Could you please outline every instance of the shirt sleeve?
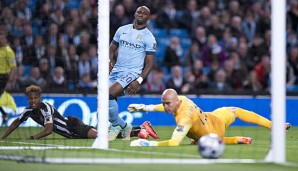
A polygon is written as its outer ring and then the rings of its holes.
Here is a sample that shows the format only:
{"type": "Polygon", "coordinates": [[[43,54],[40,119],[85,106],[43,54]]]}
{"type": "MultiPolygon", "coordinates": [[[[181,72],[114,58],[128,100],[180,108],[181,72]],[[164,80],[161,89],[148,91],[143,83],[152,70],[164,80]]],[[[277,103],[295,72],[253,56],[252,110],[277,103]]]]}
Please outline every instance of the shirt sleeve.
{"type": "Polygon", "coordinates": [[[184,138],[185,138],[188,132],[192,125],[190,119],[187,118],[179,122],[178,123],[172,135],[172,138],[169,140],[157,142],[157,146],[179,146],[184,138]]]}
{"type": "Polygon", "coordinates": [[[156,41],[152,34],[150,34],[152,35],[147,37],[150,37],[146,40],[145,45],[145,49],[147,56],[148,54],[152,55],[155,55],[156,49],[156,41]]]}
{"type": "MultiPolygon", "coordinates": [[[[113,38],[113,41],[119,43],[120,37],[122,31],[121,27],[122,28],[121,26],[120,28],[118,28],[113,38]]],[[[115,43],[114,42],[114,44],[115,44],[115,43]]]]}
{"type": "Polygon", "coordinates": [[[26,109],[18,116],[18,120],[19,119],[21,123],[25,121],[30,117],[30,112],[31,114],[32,109],[26,109]]]}
{"type": "Polygon", "coordinates": [[[44,117],[44,125],[48,124],[49,123],[53,123],[53,116],[49,111],[41,110],[42,113],[44,117]]]}

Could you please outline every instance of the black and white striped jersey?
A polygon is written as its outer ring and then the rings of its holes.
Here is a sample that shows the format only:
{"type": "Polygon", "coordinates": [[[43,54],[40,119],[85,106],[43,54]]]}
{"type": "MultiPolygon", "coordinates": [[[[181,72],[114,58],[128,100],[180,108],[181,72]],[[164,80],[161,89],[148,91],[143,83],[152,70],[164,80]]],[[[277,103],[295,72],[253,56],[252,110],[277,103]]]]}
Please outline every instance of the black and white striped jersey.
{"type": "Polygon", "coordinates": [[[68,124],[68,118],[62,116],[55,108],[55,107],[50,104],[46,102],[41,102],[39,108],[33,109],[29,106],[25,108],[18,118],[19,118],[20,122],[22,122],[26,121],[29,117],[31,118],[40,125],[44,127],[46,123],[53,123],[53,132],[57,133],[65,137],[70,138],[74,135],[73,134],[70,130],[71,130],[71,125],[68,124]]]}

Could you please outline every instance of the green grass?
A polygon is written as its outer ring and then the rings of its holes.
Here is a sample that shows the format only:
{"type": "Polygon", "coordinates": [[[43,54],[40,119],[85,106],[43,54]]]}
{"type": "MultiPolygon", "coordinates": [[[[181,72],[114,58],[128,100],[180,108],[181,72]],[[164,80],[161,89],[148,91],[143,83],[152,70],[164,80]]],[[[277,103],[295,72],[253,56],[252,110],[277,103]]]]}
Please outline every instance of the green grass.
{"type": "MultiPolygon", "coordinates": [[[[18,170],[22,167],[22,171],[33,170],[37,167],[42,168],[37,170],[72,170],[72,171],[85,169],[88,170],[111,170],[115,171],[119,170],[123,171],[128,170],[163,170],[167,169],[171,171],[180,170],[194,170],[197,166],[201,170],[227,170],[231,171],[236,170],[262,170],[266,171],[285,170],[298,170],[298,127],[292,127],[286,134],[287,141],[286,144],[286,157],[288,162],[294,163],[295,166],[289,166],[275,165],[268,163],[246,164],[217,164],[185,165],[181,164],[177,165],[169,165],[158,164],[154,165],[126,164],[113,165],[105,164],[91,164],[87,165],[75,164],[57,164],[26,163],[4,160],[0,160],[0,170],[18,170]]],[[[0,150],[0,155],[34,156],[38,158],[50,158],[54,157],[59,158],[142,158],[154,158],[158,159],[167,158],[192,159],[201,159],[197,150],[197,146],[189,144],[189,140],[187,137],[183,142],[181,146],[177,147],[129,147],[130,141],[125,141],[118,139],[110,143],[109,146],[112,150],[107,151],[103,150],[86,149],[64,150],[59,149],[37,150],[0,150]]],[[[252,159],[263,160],[269,148],[270,142],[270,131],[264,128],[258,127],[231,127],[226,131],[226,136],[249,136],[253,138],[253,144],[249,145],[226,145],[223,159],[252,159]]],[[[0,141],[0,146],[74,146],[91,147],[93,140],[71,139],[66,139],[56,134],[53,134],[41,140],[25,140],[25,138],[39,131],[42,128],[18,128],[15,132],[8,137],[5,141],[0,141]]],[[[157,127],[155,128],[161,139],[159,140],[165,140],[170,138],[174,127],[157,127]]],[[[1,135],[6,128],[0,128],[1,135]]]]}

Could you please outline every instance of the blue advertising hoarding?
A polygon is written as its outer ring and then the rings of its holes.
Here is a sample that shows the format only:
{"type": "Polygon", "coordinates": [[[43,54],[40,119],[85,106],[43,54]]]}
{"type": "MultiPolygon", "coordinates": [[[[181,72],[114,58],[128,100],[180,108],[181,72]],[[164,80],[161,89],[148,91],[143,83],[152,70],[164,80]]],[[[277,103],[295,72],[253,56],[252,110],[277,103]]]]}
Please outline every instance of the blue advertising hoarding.
{"type": "MultiPolygon", "coordinates": [[[[65,116],[70,116],[68,115],[76,116],[82,119],[84,123],[94,126],[96,126],[97,120],[97,96],[70,95],[64,94],[59,95],[43,95],[42,100],[54,105],[59,112],[65,116]]],[[[189,96],[203,111],[211,111],[219,107],[228,106],[232,106],[241,107],[248,110],[251,110],[269,119],[270,119],[270,98],[266,97],[238,96],[240,97],[218,96],[201,96],[203,97],[189,96]]],[[[142,112],[131,113],[127,111],[127,106],[132,103],[153,104],[159,104],[161,101],[159,96],[143,96],[139,97],[133,96],[135,97],[122,97],[118,99],[120,116],[133,125],[140,125],[146,120],[150,121],[153,125],[160,126],[174,126],[175,122],[172,115],[161,112],[140,113],[142,112]]],[[[296,108],[298,105],[298,97],[292,97],[287,99],[286,108],[287,109],[286,116],[286,121],[291,123],[293,125],[297,126],[298,122],[296,108]]],[[[18,108],[18,114],[12,114],[8,123],[9,125],[28,104],[24,95],[13,95],[18,108]]],[[[29,120],[21,125],[23,126],[38,126],[33,120],[29,120]]],[[[236,120],[232,125],[239,126],[247,126],[251,125],[238,120],[236,120]]]]}

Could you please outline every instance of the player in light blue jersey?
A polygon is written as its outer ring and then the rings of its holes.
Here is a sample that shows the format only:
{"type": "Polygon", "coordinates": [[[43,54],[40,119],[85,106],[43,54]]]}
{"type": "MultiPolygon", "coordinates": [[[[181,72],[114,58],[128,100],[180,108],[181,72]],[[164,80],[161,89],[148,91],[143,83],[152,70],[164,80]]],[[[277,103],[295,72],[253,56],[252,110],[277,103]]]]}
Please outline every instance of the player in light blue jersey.
{"type": "Polygon", "coordinates": [[[110,83],[109,92],[109,119],[112,125],[109,131],[109,141],[115,140],[118,134],[122,131],[123,140],[129,140],[132,127],[132,125],[127,123],[121,118],[118,115],[118,108],[117,97],[127,94],[132,95],[136,94],[142,82],[148,75],[152,69],[154,64],[155,51],[156,47],[156,41],[153,35],[146,26],[150,15],[150,10],[145,6],[141,6],[137,8],[133,24],[124,25],[117,30],[110,45],[110,70],[109,85],[110,83]]]}

